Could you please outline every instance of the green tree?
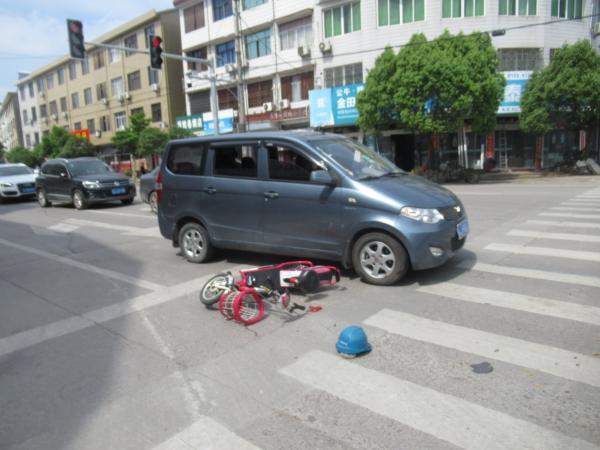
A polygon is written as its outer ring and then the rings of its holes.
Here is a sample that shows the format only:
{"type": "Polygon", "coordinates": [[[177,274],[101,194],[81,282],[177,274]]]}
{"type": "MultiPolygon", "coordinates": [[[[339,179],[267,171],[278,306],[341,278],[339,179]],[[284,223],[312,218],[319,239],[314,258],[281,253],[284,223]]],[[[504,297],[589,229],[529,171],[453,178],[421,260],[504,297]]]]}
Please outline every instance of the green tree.
{"type": "Polygon", "coordinates": [[[540,71],[533,74],[526,86],[521,101],[522,112],[520,118],[521,127],[527,132],[538,135],[542,135],[554,128],[564,128],[574,130],[583,130],[591,128],[600,121],[600,57],[593,48],[588,40],[582,40],[572,45],[565,45],[556,51],[551,63],[540,71]]]}
{"type": "Polygon", "coordinates": [[[146,116],[142,113],[138,114],[130,115],[130,121],[129,130],[138,135],[144,130],[149,127],[150,123],[150,119],[145,117],[146,116]]]}
{"type": "Polygon", "coordinates": [[[61,151],[59,152],[58,156],[64,158],[73,158],[85,156],[95,156],[96,152],[95,147],[91,144],[85,139],[75,136],[71,135],[67,140],[61,151]]]}
{"type": "Polygon", "coordinates": [[[135,133],[129,129],[117,131],[113,136],[111,142],[117,149],[121,153],[135,153],[137,149],[138,145],[139,136],[135,133]]]}
{"type": "Polygon", "coordinates": [[[4,160],[5,154],[5,152],[6,154],[4,145],[0,142],[0,162],[3,162],[4,160]]]}
{"type": "Polygon", "coordinates": [[[162,153],[164,146],[168,140],[168,135],[158,128],[149,127],[140,132],[138,144],[138,156],[149,156],[155,154],[162,153]]]}
{"type": "Polygon", "coordinates": [[[37,157],[36,157],[35,153],[28,149],[23,147],[16,147],[6,153],[6,160],[10,163],[23,163],[32,168],[34,168],[41,163],[37,157]]]}
{"type": "Polygon", "coordinates": [[[168,131],[168,140],[182,139],[185,138],[192,137],[195,135],[190,130],[179,127],[171,127],[168,131]]]}
{"type": "Polygon", "coordinates": [[[54,126],[47,135],[43,136],[40,144],[39,144],[34,147],[34,151],[38,157],[42,159],[42,161],[46,158],[57,157],[60,153],[67,142],[72,136],[68,131],[60,127],[54,126]]]}

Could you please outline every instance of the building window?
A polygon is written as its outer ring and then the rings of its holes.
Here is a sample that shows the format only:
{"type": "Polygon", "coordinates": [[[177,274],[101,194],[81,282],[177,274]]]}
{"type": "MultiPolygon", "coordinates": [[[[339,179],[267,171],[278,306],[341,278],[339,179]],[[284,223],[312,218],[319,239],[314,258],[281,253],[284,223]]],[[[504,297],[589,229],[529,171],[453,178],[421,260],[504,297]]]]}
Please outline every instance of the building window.
{"type": "Polygon", "coordinates": [[[217,66],[220,67],[226,64],[232,64],[236,62],[235,53],[235,43],[233,40],[225,43],[216,45],[215,49],[217,58],[217,66]]]}
{"type": "Polygon", "coordinates": [[[84,104],[87,105],[88,105],[92,104],[93,100],[92,96],[92,92],[91,88],[87,88],[83,90],[84,96],[84,104]]]}
{"type": "Polygon", "coordinates": [[[37,81],[37,85],[38,93],[44,92],[45,90],[45,85],[44,80],[43,78],[39,78],[37,81]]]}
{"type": "Polygon", "coordinates": [[[101,68],[104,67],[105,63],[104,56],[104,51],[102,50],[98,50],[93,54],[94,68],[96,70],[101,68]]]}
{"type": "Polygon", "coordinates": [[[34,134],[34,142],[35,144],[39,144],[40,140],[39,138],[39,134],[40,133],[36,132],[34,134]]]}
{"type": "Polygon", "coordinates": [[[108,59],[110,64],[115,63],[120,61],[121,50],[111,48],[109,49],[108,50],[108,59]]]}
{"type": "Polygon", "coordinates": [[[29,95],[31,99],[32,98],[33,98],[35,94],[34,93],[34,84],[31,80],[28,84],[29,95]]]}
{"type": "Polygon", "coordinates": [[[309,91],[314,88],[314,76],[312,71],[296,75],[281,78],[281,87],[282,99],[287,99],[292,102],[298,102],[304,100],[308,100],[309,96],[309,91]]]}
{"type": "Polygon", "coordinates": [[[135,108],[131,109],[130,113],[132,113],[129,115],[137,115],[139,114],[144,115],[144,111],[143,107],[138,107],[140,108],[135,108]]]}
{"type": "Polygon", "coordinates": [[[79,103],[79,97],[78,93],[74,93],[71,95],[72,99],[72,109],[76,109],[79,108],[80,104],[79,103]]]}
{"type": "Polygon", "coordinates": [[[58,115],[58,109],[56,101],[52,101],[49,104],[50,115],[58,115]]]}
{"type": "Polygon", "coordinates": [[[325,69],[324,74],[326,88],[359,83],[363,83],[362,63],[348,65],[329,68],[325,69]]]}
{"type": "MultiPolygon", "coordinates": [[[[124,38],[124,45],[125,47],[137,49],[138,48],[137,41],[137,34],[133,34],[124,38]]],[[[126,51],[125,54],[126,56],[130,56],[135,53],[126,51]]]]}
{"type": "Polygon", "coordinates": [[[36,107],[34,106],[32,106],[31,111],[31,118],[32,122],[36,122],[37,120],[37,114],[36,107]]]}
{"type": "Polygon", "coordinates": [[[499,15],[536,15],[537,11],[537,0],[499,0],[499,15]]]}
{"type": "Polygon", "coordinates": [[[47,118],[47,107],[44,103],[44,105],[40,105],[40,117],[43,118],[47,118]]]}
{"type": "Polygon", "coordinates": [[[47,76],[46,82],[46,86],[48,90],[53,88],[54,84],[54,78],[53,73],[49,73],[47,76]]]}
{"type": "Polygon", "coordinates": [[[122,77],[117,77],[119,78],[112,79],[111,82],[111,88],[112,96],[114,97],[118,97],[123,94],[124,90],[123,89],[123,81],[122,77]]]}
{"type": "Polygon", "coordinates": [[[127,122],[126,118],[126,114],[123,110],[123,112],[119,112],[114,114],[115,122],[115,129],[118,130],[124,130],[127,126],[126,122],[127,122]]]}
{"type": "Polygon", "coordinates": [[[128,83],[128,90],[131,91],[141,89],[141,75],[139,70],[134,72],[127,75],[128,83]]]}
{"type": "Polygon", "coordinates": [[[101,131],[105,132],[110,131],[110,125],[109,116],[101,116],[100,119],[100,127],[101,131]]]}
{"type": "Polygon", "coordinates": [[[552,17],[571,18],[581,18],[583,10],[583,0],[552,0],[551,11],[552,17]]]}
{"type": "Polygon", "coordinates": [[[324,11],[324,33],[326,38],[361,30],[361,23],[360,2],[356,2],[332,8],[324,11]]]}
{"type": "Polygon", "coordinates": [[[151,104],[151,110],[152,122],[161,122],[162,120],[161,103],[151,104]]]}
{"type": "Polygon", "coordinates": [[[302,45],[311,45],[313,41],[312,24],[312,17],[298,20],[279,26],[279,34],[281,50],[294,49],[302,45]]]}
{"type": "Polygon", "coordinates": [[[541,67],[542,60],[540,48],[514,48],[512,49],[498,49],[499,69],[501,71],[510,71],[535,70],[541,67]]]}
{"type": "Polygon", "coordinates": [[[25,135],[26,147],[31,147],[31,139],[29,134],[27,134],[25,135]]]}
{"type": "Polygon", "coordinates": [[[25,100],[25,88],[24,86],[20,86],[19,90],[20,92],[20,96],[21,100],[25,100]]]}
{"type": "Polygon", "coordinates": [[[253,8],[259,5],[263,4],[267,2],[267,0],[243,0],[243,9],[245,10],[253,8]]]}
{"type": "Polygon", "coordinates": [[[22,115],[23,121],[26,125],[28,122],[28,112],[26,109],[22,111],[22,115]]]}
{"type": "Polygon", "coordinates": [[[60,104],[61,112],[67,112],[67,98],[65,97],[61,97],[60,100],[60,104]]]}
{"type": "Polygon", "coordinates": [[[213,20],[218,21],[226,18],[232,15],[232,0],[212,0],[213,10],[213,20]]]}
{"type": "Polygon", "coordinates": [[[442,5],[442,18],[458,18],[462,17],[462,4],[463,0],[443,0],[442,5]]]}
{"type": "Polygon", "coordinates": [[[103,82],[103,83],[98,84],[96,87],[97,100],[99,101],[105,98],[107,98],[106,83],[103,82]]]}
{"type": "Polygon", "coordinates": [[[265,103],[272,102],[273,98],[273,85],[272,80],[267,80],[265,81],[248,84],[248,99],[249,107],[261,107],[265,103]]]}
{"type": "Polygon", "coordinates": [[[81,61],[81,67],[82,75],[88,74],[89,72],[89,59],[87,58],[81,61]]]}
{"type": "Polygon", "coordinates": [[[65,75],[64,68],[62,67],[58,69],[57,70],[57,77],[58,85],[60,85],[64,84],[65,80],[65,75]]]}
{"type": "Polygon", "coordinates": [[[271,30],[267,29],[247,36],[245,37],[246,43],[246,55],[248,59],[252,59],[271,54],[271,30]]]}
{"type": "Polygon", "coordinates": [[[82,126],[81,128],[81,122],[75,122],[74,125],[74,130],[81,130],[82,126]]]}
{"type": "Polygon", "coordinates": [[[145,43],[146,47],[146,48],[150,48],[151,43],[150,42],[150,36],[154,36],[155,34],[155,28],[154,24],[152,24],[148,26],[144,28],[145,43]]]}
{"type": "Polygon", "coordinates": [[[203,28],[205,25],[204,10],[204,3],[199,3],[188,8],[184,9],[184,21],[185,33],[188,33],[197,29],[203,28]]]}
{"type": "Polygon", "coordinates": [[[149,65],[148,67],[148,79],[149,85],[156,84],[158,85],[160,82],[160,70],[154,69],[152,69],[149,65]]]}
{"type": "Polygon", "coordinates": [[[76,63],[74,62],[70,62],[68,66],[69,78],[70,81],[75,80],[77,76],[76,63]]]}
{"type": "MultiPolygon", "coordinates": [[[[187,56],[190,57],[203,59],[207,59],[207,50],[206,46],[201,48],[197,49],[187,53],[187,56]]],[[[207,71],[208,69],[207,65],[194,62],[187,62],[188,71],[189,70],[200,72],[207,71]]]]}
{"type": "Polygon", "coordinates": [[[95,132],[95,120],[93,119],[88,119],[86,123],[87,127],[88,131],[89,129],[90,134],[94,134],[95,132]]]}
{"type": "Polygon", "coordinates": [[[401,23],[409,23],[415,21],[420,21],[424,20],[425,12],[425,0],[378,0],[378,22],[379,26],[396,25],[401,23]]]}
{"type": "MultiPolygon", "coordinates": [[[[225,109],[238,109],[238,102],[236,97],[230,89],[223,89],[218,91],[218,104],[220,110],[225,109]]],[[[208,110],[210,111],[210,107],[208,110]]]]}

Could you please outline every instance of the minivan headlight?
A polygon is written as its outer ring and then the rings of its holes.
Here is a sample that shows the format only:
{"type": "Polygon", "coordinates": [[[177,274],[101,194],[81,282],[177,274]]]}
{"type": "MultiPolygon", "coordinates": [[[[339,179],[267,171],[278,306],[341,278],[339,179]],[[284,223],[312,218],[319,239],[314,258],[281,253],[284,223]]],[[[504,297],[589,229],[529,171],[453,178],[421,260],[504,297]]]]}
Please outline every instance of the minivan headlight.
{"type": "Polygon", "coordinates": [[[444,220],[444,216],[436,209],[419,208],[407,206],[402,208],[399,215],[421,222],[430,224],[434,224],[444,220]]]}
{"type": "Polygon", "coordinates": [[[86,181],[88,180],[84,181],[83,180],[82,185],[86,188],[99,188],[101,187],[99,182],[97,181],[86,181]]]}

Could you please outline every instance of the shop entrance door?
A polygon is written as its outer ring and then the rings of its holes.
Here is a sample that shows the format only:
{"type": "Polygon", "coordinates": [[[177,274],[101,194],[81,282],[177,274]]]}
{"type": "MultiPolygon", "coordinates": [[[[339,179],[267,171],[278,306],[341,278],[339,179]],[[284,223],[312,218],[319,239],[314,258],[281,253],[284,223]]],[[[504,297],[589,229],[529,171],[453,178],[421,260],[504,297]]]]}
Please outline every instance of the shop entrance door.
{"type": "Polygon", "coordinates": [[[415,168],[415,140],[413,134],[404,134],[400,135],[395,135],[391,136],[395,151],[395,164],[402,169],[408,172],[415,168]]]}

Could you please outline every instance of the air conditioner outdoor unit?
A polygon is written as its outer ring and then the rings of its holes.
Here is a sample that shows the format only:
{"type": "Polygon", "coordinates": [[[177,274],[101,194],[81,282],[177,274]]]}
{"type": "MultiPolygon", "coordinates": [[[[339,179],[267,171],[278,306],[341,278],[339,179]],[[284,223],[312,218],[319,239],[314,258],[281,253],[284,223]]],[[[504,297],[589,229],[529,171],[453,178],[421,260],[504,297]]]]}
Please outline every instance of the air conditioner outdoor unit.
{"type": "Polygon", "coordinates": [[[95,133],[95,137],[100,138],[102,134],[101,131],[96,131],[95,133]]]}
{"type": "Polygon", "coordinates": [[[279,103],[279,108],[282,109],[286,109],[290,108],[290,101],[287,99],[281,99],[279,103]]]}
{"type": "Polygon", "coordinates": [[[68,118],[68,114],[66,111],[62,113],[64,118],[66,119],[68,118]]]}
{"type": "Polygon", "coordinates": [[[600,35],[600,22],[594,24],[593,29],[592,31],[594,36],[596,36],[600,35]]]}
{"type": "Polygon", "coordinates": [[[273,103],[271,102],[265,102],[267,103],[263,103],[263,110],[264,112],[268,112],[273,111],[273,103]]]}
{"type": "Polygon", "coordinates": [[[46,96],[45,91],[40,91],[39,94],[41,98],[45,98],[46,96]]]}
{"type": "Polygon", "coordinates": [[[41,119],[43,123],[47,124],[48,122],[48,118],[46,117],[42,117],[41,119]]]}
{"type": "Polygon", "coordinates": [[[322,42],[319,44],[319,48],[322,54],[323,53],[331,53],[332,49],[331,42],[327,41],[328,42],[322,42]]]}
{"type": "Polygon", "coordinates": [[[226,64],[225,67],[226,72],[231,73],[236,71],[236,66],[233,64],[226,64]]]}
{"type": "Polygon", "coordinates": [[[159,85],[156,83],[152,83],[151,86],[150,85],[152,91],[157,92],[159,89],[159,85]]]}
{"type": "Polygon", "coordinates": [[[104,105],[108,105],[109,101],[107,98],[102,98],[102,102],[104,105]]]}
{"type": "Polygon", "coordinates": [[[305,45],[302,45],[297,48],[298,54],[301,57],[309,57],[311,53],[311,50],[309,46],[305,45]]]}
{"type": "Polygon", "coordinates": [[[57,119],[58,121],[58,114],[53,114],[52,117],[52,119],[56,121],[57,119]]]}
{"type": "Polygon", "coordinates": [[[126,92],[123,94],[124,98],[124,99],[129,100],[131,99],[131,95],[127,92],[126,92]]]}
{"type": "Polygon", "coordinates": [[[122,103],[123,102],[125,101],[125,94],[119,94],[117,98],[118,101],[122,103]]]}

